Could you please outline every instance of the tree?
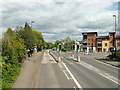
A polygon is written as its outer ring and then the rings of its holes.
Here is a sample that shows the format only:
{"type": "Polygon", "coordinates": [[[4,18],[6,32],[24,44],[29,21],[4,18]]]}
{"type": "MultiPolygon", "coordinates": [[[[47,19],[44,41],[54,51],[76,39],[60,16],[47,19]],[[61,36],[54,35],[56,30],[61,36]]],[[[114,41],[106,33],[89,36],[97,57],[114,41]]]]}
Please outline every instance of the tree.
{"type": "Polygon", "coordinates": [[[40,51],[42,43],[42,39],[43,37],[41,32],[34,30],[32,30],[32,31],[34,38],[34,44],[37,44],[38,51],[39,49],[40,51]]]}
{"type": "Polygon", "coordinates": [[[62,41],[56,40],[55,45],[55,46],[57,49],[60,43],[62,46],[62,41]]]}
{"type": "Polygon", "coordinates": [[[61,41],[64,43],[64,48],[67,48],[72,50],[72,42],[73,42],[70,37],[67,37],[61,41]]]}
{"type": "Polygon", "coordinates": [[[27,22],[26,21],[25,26],[22,31],[21,29],[19,32],[20,37],[23,39],[24,39],[24,43],[27,49],[29,49],[33,47],[34,43],[34,38],[31,27],[29,26],[27,22]]]}

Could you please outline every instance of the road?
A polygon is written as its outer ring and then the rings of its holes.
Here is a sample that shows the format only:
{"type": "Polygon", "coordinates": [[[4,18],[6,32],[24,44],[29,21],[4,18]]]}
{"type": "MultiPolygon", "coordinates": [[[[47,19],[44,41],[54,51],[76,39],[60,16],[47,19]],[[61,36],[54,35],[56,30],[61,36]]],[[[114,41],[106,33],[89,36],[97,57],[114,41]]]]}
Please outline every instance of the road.
{"type": "Polygon", "coordinates": [[[48,51],[45,51],[44,54],[40,69],[40,72],[37,83],[36,88],[72,88],[74,90],[74,88],[77,88],[76,84],[74,83],[66,69],[63,67],[61,68],[59,65],[53,58],[49,53],[48,51]]]}
{"type": "MultiPolygon", "coordinates": [[[[79,54],[80,56],[80,60],[81,58],[80,62],[75,61],[77,60],[72,59],[73,54],[77,55],[75,54],[77,53],[69,53],[61,52],[61,54],[60,54],[55,51],[51,51],[52,53],[58,57],[59,57],[59,54],[62,58],[62,59],[60,63],[58,64],[61,68],[61,66],[67,67],[74,77],[73,77],[71,77],[73,81],[76,85],[77,86],[76,88],[80,86],[81,87],[85,89],[86,87],[88,89],[92,88],[91,90],[94,88],[100,89],[103,88],[108,88],[110,90],[118,90],[119,83],[118,82],[118,68],[116,68],[112,66],[104,64],[93,59],[86,55],[84,58],[83,56],[79,54]],[[76,80],[77,82],[77,83],[74,81],[76,80]],[[72,78],[75,78],[75,80],[74,79],[72,78]],[[78,83],[78,86],[77,84],[78,83]]],[[[59,74],[61,74],[60,71],[59,74]]]]}

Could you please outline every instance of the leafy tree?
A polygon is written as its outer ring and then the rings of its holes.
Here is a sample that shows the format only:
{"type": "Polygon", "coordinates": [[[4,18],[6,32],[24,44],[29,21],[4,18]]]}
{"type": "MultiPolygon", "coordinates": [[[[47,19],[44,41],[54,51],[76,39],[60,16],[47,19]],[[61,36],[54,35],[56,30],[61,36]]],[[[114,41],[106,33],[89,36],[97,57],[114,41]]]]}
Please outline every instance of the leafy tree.
{"type": "Polygon", "coordinates": [[[70,37],[67,37],[61,41],[64,43],[64,48],[68,48],[68,50],[71,50],[72,48],[72,42],[73,42],[70,37]]]}
{"type": "Polygon", "coordinates": [[[20,31],[17,33],[19,33],[21,38],[24,39],[24,43],[27,49],[33,48],[34,42],[34,38],[31,27],[29,26],[27,22],[26,21],[25,26],[22,31],[20,28],[20,31]]]}
{"type": "Polygon", "coordinates": [[[42,43],[42,39],[43,37],[41,32],[34,30],[32,30],[34,38],[34,44],[37,44],[38,51],[39,49],[40,51],[42,43]]]}
{"type": "Polygon", "coordinates": [[[62,46],[62,41],[56,40],[55,45],[55,46],[57,49],[60,43],[62,46]]]}

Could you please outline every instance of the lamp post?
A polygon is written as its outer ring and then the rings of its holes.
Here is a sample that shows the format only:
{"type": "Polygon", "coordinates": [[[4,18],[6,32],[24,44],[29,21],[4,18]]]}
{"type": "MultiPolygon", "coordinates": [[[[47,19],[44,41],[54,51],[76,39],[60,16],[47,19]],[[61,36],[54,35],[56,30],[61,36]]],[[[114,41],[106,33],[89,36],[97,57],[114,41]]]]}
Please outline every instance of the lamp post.
{"type": "Polygon", "coordinates": [[[31,30],[32,28],[32,23],[34,23],[34,21],[31,21],[31,30]]]}
{"type": "MultiPolygon", "coordinates": [[[[113,15],[113,16],[115,19],[115,35],[116,33],[116,25],[117,27],[116,22],[116,15],[113,15]]],[[[115,39],[115,44],[114,42],[115,50],[115,56],[116,54],[116,36],[115,39]]]]}

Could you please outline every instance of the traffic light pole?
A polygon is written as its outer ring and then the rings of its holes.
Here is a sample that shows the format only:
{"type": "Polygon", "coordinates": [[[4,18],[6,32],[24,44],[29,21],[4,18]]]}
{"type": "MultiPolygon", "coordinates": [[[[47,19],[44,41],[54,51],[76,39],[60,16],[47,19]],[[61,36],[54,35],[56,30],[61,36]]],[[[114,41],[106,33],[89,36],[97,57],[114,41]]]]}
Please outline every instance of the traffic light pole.
{"type": "Polygon", "coordinates": [[[79,62],[80,61],[79,50],[79,44],[77,44],[77,61],[79,62]]]}
{"type": "Polygon", "coordinates": [[[61,54],[60,56],[61,50],[61,44],[59,44],[59,61],[61,61],[61,54]]]}

